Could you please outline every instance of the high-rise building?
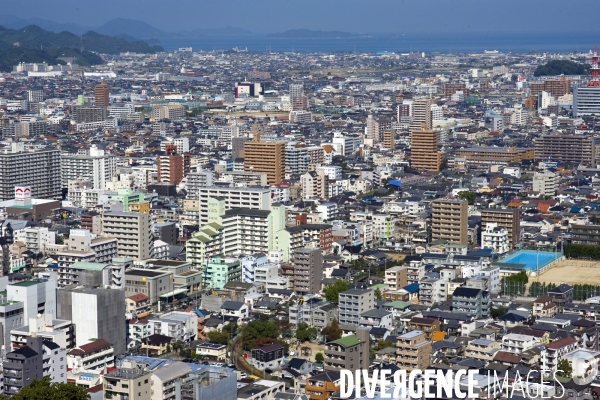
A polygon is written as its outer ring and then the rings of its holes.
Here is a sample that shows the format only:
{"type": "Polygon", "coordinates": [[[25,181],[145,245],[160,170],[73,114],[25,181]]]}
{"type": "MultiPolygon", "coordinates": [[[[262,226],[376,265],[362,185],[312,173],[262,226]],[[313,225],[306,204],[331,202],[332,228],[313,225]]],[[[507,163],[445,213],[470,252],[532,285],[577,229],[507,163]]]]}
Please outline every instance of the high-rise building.
{"type": "Polygon", "coordinates": [[[561,75],[560,79],[549,79],[541,81],[534,82],[530,82],[529,86],[531,93],[531,95],[535,96],[542,91],[550,93],[554,97],[556,98],[564,95],[570,93],[570,86],[569,82],[564,75],[561,75]]]}
{"type": "Polygon", "coordinates": [[[391,128],[391,120],[387,119],[376,119],[370,114],[367,118],[365,130],[365,139],[372,139],[376,143],[380,143],[383,139],[383,135],[385,130],[391,128]]]}
{"type": "Polygon", "coordinates": [[[323,262],[322,253],[320,248],[299,248],[294,251],[293,261],[294,267],[294,289],[296,293],[303,294],[317,294],[321,290],[323,275],[323,262]]]}
{"type": "Polygon", "coordinates": [[[412,121],[410,127],[411,130],[416,130],[421,129],[428,130],[432,129],[432,120],[431,105],[433,104],[432,99],[427,97],[428,98],[423,98],[415,99],[412,105],[413,109],[412,114],[412,121]]]}
{"type": "Polygon", "coordinates": [[[28,101],[31,103],[38,103],[43,101],[44,94],[43,90],[39,89],[37,90],[28,90],[28,101]]]}
{"type": "Polygon", "coordinates": [[[555,135],[543,135],[535,140],[535,159],[542,161],[570,162],[588,165],[594,165],[596,160],[596,147],[594,138],[592,136],[563,134],[557,134],[555,135]]]}
{"type": "Polygon", "coordinates": [[[82,123],[99,122],[107,120],[108,115],[107,107],[100,106],[82,105],[77,105],[72,107],[73,117],[76,123],[82,123]]]}
{"type": "Polygon", "coordinates": [[[300,177],[300,181],[303,199],[309,199],[314,198],[327,199],[327,188],[328,178],[323,169],[318,168],[314,171],[307,172],[300,177]]]}
{"type": "Polygon", "coordinates": [[[109,95],[109,90],[110,88],[103,79],[100,84],[96,85],[94,90],[95,106],[106,107],[110,106],[109,95]]]}
{"type": "Polygon", "coordinates": [[[243,208],[259,210],[270,210],[271,206],[271,190],[267,188],[241,187],[230,187],[208,186],[199,188],[198,200],[199,198],[199,226],[203,226],[214,221],[209,221],[209,200],[212,198],[223,198],[225,210],[236,208],[243,208]]]}
{"type": "Polygon", "coordinates": [[[308,167],[312,162],[310,155],[308,153],[308,148],[302,144],[294,141],[286,143],[285,150],[285,163],[286,173],[293,174],[302,174],[308,171],[308,167]]]}
{"type": "Polygon", "coordinates": [[[468,245],[468,203],[465,201],[442,199],[438,199],[431,202],[432,215],[431,220],[431,240],[446,240],[452,244],[468,245]]]}
{"type": "Polygon", "coordinates": [[[61,199],[60,149],[48,149],[33,151],[25,151],[23,143],[12,143],[11,149],[5,152],[0,154],[0,200],[9,200],[15,198],[15,187],[20,186],[29,186],[31,189],[31,198],[40,198],[61,199]]]}
{"type": "Polygon", "coordinates": [[[124,353],[126,349],[125,322],[124,316],[126,311],[125,294],[124,290],[85,287],[85,288],[79,287],[75,288],[64,288],[57,291],[57,318],[65,320],[70,320],[75,327],[75,334],[76,348],[102,338],[112,345],[116,355],[124,353]]]}
{"type": "Polygon", "coordinates": [[[508,235],[509,247],[512,251],[520,241],[520,213],[519,209],[485,209],[481,211],[482,229],[485,229],[488,223],[497,224],[498,227],[504,228],[508,235]]]}
{"type": "Polygon", "coordinates": [[[383,143],[384,147],[388,149],[393,150],[395,149],[395,131],[391,129],[385,129],[383,132],[383,143]]]}
{"type": "Polygon", "coordinates": [[[269,185],[281,183],[285,178],[285,142],[260,142],[260,135],[256,135],[253,141],[244,143],[244,170],[247,172],[263,172],[267,174],[267,181],[269,185]]]}
{"type": "Polygon", "coordinates": [[[141,260],[150,259],[153,245],[151,230],[150,215],[145,213],[123,212],[104,212],[102,219],[102,230],[103,236],[107,236],[117,238],[117,255],[120,257],[130,257],[136,260],[141,260]]]}
{"type": "Polygon", "coordinates": [[[460,91],[464,94],[465,97],[469,96],[469,90],[466,84],[464,83],[448,83],[444,84],[444,97],[449,98],[457,92],[460,91]]]}
{"type": "Polygon", "coordinates": [[[159,183],[179,184],[186,174],[190,172],[190,157],[189,153],[177,154],[177,149],[175,144],[167,144],[165,147],[166,155],[158,155],[156,159],[157,167],[157,179],[159,183]]]}
{"type": "Polygon", "coordinates": [[[303,83],[299,83],[301,84],[290,84],[289,87],[289,92],[290,98],[300,97],[304,95],[303,83]]]}
{"type": "Polygon", "coordinates": [[[573,116],[577,117],[593,115],[600,116],[600,86],[588,86],[584,87],[575,87],[573,93],[573,116]]]}
{"type": "Polygon", "coordinates": [[[440,132],[429,130],[422,129],[424,130],[413,130],[411,133],[411,166],[417,169],[422,169],[430,171],[439,171],[442,163],[442,153],[437,150],[440,143],[440,132]]]}
{"type": "Polygon", "coordinates": [[[117,170],[117,159],[114,155],[105,154],[104,150],[98,149],[96,145],[92,145],[89,155],[69,154],[61,154],[61,169],[62,187],[67,189],[69,180],[88,179],[92,182],[92,189],[106,189],[106,182],[110,182],[117,170]]]}

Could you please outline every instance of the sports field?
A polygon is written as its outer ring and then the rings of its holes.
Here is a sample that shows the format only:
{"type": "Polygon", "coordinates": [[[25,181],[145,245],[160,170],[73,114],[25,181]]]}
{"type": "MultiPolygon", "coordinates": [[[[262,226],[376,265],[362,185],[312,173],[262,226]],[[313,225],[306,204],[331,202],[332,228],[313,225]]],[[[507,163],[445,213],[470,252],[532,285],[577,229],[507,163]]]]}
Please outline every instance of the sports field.
{"type": "MultiPolygon", "coordinates": [[[[552,283],[557,284],[564,283],[572,285],[575,284],[581,284],[600,285],[600,262],[594,261],[562,260],[564,261],[559,261],[551,268],[540,275],[539,282],[552,283]]],[[[537,280],[534,278],[530,278],[530,280],[537,280]]]]}

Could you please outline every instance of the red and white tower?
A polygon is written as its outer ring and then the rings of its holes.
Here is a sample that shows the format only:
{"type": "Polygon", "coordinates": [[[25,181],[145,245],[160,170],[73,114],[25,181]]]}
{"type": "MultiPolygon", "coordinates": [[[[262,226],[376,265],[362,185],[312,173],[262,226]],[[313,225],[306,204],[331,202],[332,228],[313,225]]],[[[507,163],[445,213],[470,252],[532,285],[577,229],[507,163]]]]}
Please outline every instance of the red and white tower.
{"type": "Polygon", "coordinates": [[[594,51],[592,56],[591,71],[591,79],[588,83],[587,87],[600,87],[599,64],[599,59],[597,50],[597,46],[594,46],[594,51]]]}

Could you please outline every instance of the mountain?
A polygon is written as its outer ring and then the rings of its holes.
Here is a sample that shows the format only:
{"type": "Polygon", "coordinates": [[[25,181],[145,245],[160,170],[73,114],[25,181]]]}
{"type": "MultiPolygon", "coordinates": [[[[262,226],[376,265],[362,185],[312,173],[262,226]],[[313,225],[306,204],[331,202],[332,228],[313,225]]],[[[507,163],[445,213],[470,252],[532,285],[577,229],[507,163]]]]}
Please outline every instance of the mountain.
{"type": "Polygon", "coordinates": [[[65,31],[71,32],[79,35],[93,29],[92,28],[72,23],[63,23],[37,18],[24,19],[14,15],[0,15],[0,26],[12,29],[20,29],[30,25],[36,25],[48,31],[59,33],[65,31]]]}
{"type": "Polygon", "coordinates": [[[305,29],[296,29],[294,30],[288,30],[284,32],[267,34],[266,37],[269,38],[308,38],[312,39],[325,38],[347,38],[358,37],[362,35],[347,32],[337,31],[316,31],[305,29]]]}
{"type": "Polygon", "coordinates": [[[129,42],[125,39],[100,34],[92,31],[79,35],[64,31],[59,33],[50,32],[35,25],[31,25],[18,29],[10,29],[0,26],[0,71],[10,71],[12,67],[20,62],[46,62],[50,64],[64,63],[64,58],[74,59],[75,63],[81,65],[94,65],[104,63],[103,59],[96,53],[117,54],[121,52],[152,53],[164,50],[160,45],[151,46],[140,40],[129,42]]]}
{"type": "Polygon", "coordinates": [[[137,38],[144,39],[148,39],[167,36],[169,34],[149,24],[142,21],[119,18],[109,21],[94,30],[94,31],[102,34],[114,36],[119,35],[126,35],[137,38]]]}

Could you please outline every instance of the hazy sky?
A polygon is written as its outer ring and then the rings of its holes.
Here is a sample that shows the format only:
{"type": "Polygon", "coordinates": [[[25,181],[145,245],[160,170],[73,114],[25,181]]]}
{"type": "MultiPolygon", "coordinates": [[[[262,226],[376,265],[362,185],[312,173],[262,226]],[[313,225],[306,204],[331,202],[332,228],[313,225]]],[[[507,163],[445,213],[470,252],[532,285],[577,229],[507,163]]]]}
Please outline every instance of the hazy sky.
{"type": "Polygon", "coordinates": [[[340,30],[354,32],[482,32],[590,32],[600,39],[599,16],[600,4],[597,0],[382,0],[2,0],[0,14],[14,14],[23,18],[37,17],[60,22],[72,22],[88,26],[98,26],[109,20],[117,17],[142,20],[166,31],[233,26],[248,29],[258,33],[303,28],[319,30],[340,30]]]}

